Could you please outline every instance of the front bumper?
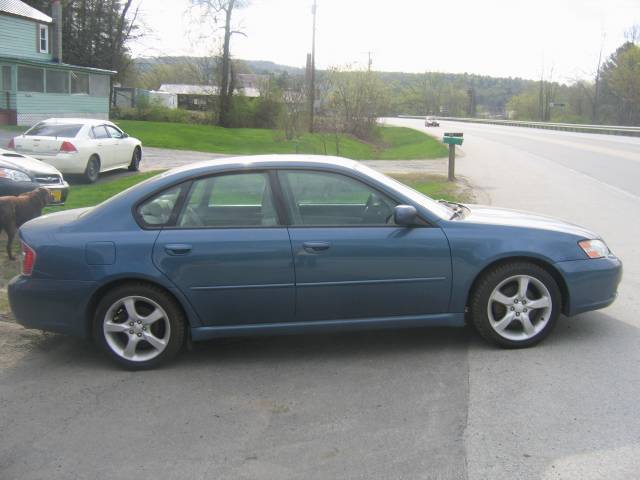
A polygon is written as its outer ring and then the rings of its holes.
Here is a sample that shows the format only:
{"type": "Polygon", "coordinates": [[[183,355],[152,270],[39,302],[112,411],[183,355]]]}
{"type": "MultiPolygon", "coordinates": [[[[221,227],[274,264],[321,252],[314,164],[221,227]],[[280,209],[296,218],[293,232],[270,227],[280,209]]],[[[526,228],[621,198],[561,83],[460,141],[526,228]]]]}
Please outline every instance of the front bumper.
{"type": "Polygon", "coordinates": [[[563,313],[568,316],[599,309],[609,306],[614,302],[617,296],[617,289],[622,277],[623,270],[622,263],[617,257],[612,255],[606,258],[596,259],[588,259],[560,262],[555,264],[563,277],[568,291],[568,297],[565,302],[563,313]]]}
{"type": "Polygon", "coordinates": [[[48,189],[50,193],[50,205],[62,205],[66,202],[69,192],[69,186],[67,182],[63,181],[62,183],[52,184],[42,184],[37,185],[48,189]]]}
{"type": "Polygon", "coordinates": [[[95,282],[51,280],[47,279],[38,279],[22,276],[17,276],[12,279],[8,286],[8,295],[11,308],[18,323],[26,327],[83,337],[88,337],[90,330],[87,315],[87,306],[95,287],[95,282]]]}
{"type": "Polygon", "coordinates": [[[47,188],[50,192],[50,205],[61,205],[65,203],[69,192],[69,186],[67,182],[57,183],[53,184],[41,183],[36,181],[22,182],[16,182],[8,179],[0,178],[0,196],[6,195],[11,196],[15,196],[32,191],[40,187],[47,188]]]}

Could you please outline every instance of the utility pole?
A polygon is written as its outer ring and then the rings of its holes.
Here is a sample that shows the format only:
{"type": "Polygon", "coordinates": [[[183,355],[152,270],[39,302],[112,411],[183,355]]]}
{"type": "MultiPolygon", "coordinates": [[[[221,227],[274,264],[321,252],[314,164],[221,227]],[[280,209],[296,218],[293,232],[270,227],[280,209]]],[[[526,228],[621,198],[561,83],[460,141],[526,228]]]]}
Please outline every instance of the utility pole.
{"type": "Polygon", "coordinates": [[[309,132],[312,133],[314,132],[315,87],[315,52],[316,30],[316,22],[317,0],[314,0],[312,8],[313,23],[312,34],[312,47],[310,71],[310,82],[309,101],[310,117],[309,132]]]}
{"type": "Polygon", "coordinates": [[[372,64],[372,53],[374,52],[369,51],[367,52],[368,56],[368,72],[371,72],[372,64]]]}

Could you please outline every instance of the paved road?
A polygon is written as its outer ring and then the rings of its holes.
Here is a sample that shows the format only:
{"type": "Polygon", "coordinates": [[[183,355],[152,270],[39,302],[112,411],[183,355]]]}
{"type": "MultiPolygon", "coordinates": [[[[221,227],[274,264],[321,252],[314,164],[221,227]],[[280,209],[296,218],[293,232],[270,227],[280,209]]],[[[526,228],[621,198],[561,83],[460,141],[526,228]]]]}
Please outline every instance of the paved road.
{"type": "MultiPolygon", "coordinates": [[[[464,157],[458,161],[459,171],[489,195],[493,204],[555,215],[590,227],[601,234],[625,263],[625,276],[618,301],[609,309],[562,320],[549,341],[536,348],[523,351],[493,351],[472,339],[468,354],[470,387],[465,445],[469,479],[632,479],[640,476],[640,418],[637,400],[640,396],[640,241],[640,139],[447,122],[433,132],[440,135],[445,131],[465,132],[464,157]]],[[[391,123],[423,129],[419,120],[396,120],[391,123]]]]}
{"type": "MultiPolygon", "coordinates": [[[[428,330],[218,341],[201,344],[165,369],[143,373],[119,372],[83,341],[25,331],[11,324],[0,324],[0,479],[130,478],[141,474],[149,478],[336,479],[630,479],[640,471],[640,418],[636,402],[640,395],[639,266],[639,198],[633,184],[638,180],[638,140],[510,128],[447,124],[437,131],[464,130],[466,139],[458,171],[480,186],[494,204],[558,215],[600,231],[625,262],[625,278],[619,301],[607,310],[562,320],[551,338],[539,347],[518,352],[492,349],[465,330],[428,330]]],[[[420,129],[420,121],[393,120],[420,129]]]]}

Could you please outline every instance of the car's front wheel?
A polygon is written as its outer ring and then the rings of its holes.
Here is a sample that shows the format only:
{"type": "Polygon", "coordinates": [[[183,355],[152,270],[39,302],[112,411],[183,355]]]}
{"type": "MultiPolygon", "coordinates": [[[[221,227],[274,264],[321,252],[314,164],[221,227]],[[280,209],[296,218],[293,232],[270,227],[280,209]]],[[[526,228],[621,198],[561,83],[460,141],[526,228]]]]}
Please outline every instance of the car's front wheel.
{"type": "Polygon", "coordinates": [[[543,340],[552,330],[560,313],[561,305],[561,295],[560,290],[553,276],[543,268],[535,264],[526,262],[511,262],[496,267],[486,273],[478,282],[471,299],[470,306],[473,324],[482,337],[491,342],[507,348],[518,348],[531,346],[543,340]]]}
{"type": "Polygon", "coordinates": [[[142,153],[140,147],[135,147],[134,151],[133,152],[131,161],[128,167],[128,170],[134,172],[139,171],[140,161],[141,163],[142,153]]]}
{"type": "Polygon", "coordinates": [[[116,288],[106,293],[99,302],[94,318],[93,331],[95,340],[111,358],[124,367],[135,370],[153,368],[175,356],[184,344],[186,322],[182,310],[173,298],[161,289],[142,283],[131,283],[116,288]]]}

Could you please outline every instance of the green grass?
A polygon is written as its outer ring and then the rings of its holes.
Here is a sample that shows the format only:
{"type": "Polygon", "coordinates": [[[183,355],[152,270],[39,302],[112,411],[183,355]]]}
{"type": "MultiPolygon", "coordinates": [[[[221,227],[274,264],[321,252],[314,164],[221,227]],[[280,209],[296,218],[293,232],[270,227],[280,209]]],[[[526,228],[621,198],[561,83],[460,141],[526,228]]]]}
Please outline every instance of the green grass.
{"type": "Polygon", "coordinates": [[[467,189],[457,183],[448,182],[446,176],[429,174],[412,173],[410,174],[389,174],[395,179],[434,199],[442,199],[457,202],[470,202],[473,198],[472,193],[467,189]]]}
{"type": "Polygon", "coordinates": [[[255,154],[286,154],[296,153],[337,155],[358,160],[369,159],[384,159],[388,160],[403,159],[428,159],[445,157],[447,153],[446,147],[436,139],[421,132],[403,127],[380,127],[380,144],[367,143],[348,135],[340,134],[337,146],[335,135],[326,133],[305,134],[293,141],[287,141],[282,132],[273,130],[241,128],[237,129],[226,129],[214,126],[189,124],[123,120],[118,123],[127,133],[142,140],[143,145],[153,147],[230,154],[250,155],[255,154]]]}
{"type": "Polygon", "coordinates": [[[160,173],[159,171],[151,171],[122,177],[109,181],[103,182],[93,185],[71,185],[67,202],[62,206],[51,206],[46,208],[44,213],[50,213],[64,210],[94,206],[122,191],[147,179],[160,173]]]}

